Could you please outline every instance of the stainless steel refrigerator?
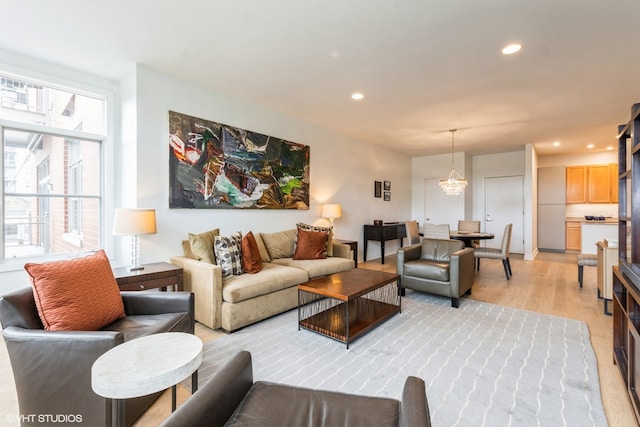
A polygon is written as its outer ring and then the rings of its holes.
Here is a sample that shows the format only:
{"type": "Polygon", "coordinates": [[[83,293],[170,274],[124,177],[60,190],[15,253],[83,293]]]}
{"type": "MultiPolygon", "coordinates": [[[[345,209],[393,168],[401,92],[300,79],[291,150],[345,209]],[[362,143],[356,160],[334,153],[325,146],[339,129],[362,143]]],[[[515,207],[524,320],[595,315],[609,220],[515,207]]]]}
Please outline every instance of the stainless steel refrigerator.
{"type": "Polygon", "coordinates": [[[566,231],[566,171],[564,166],[558,167],[547,167],[538,169],[538,249],[547,251],[564,252],[566,247],[565,235],[566,231]]]}

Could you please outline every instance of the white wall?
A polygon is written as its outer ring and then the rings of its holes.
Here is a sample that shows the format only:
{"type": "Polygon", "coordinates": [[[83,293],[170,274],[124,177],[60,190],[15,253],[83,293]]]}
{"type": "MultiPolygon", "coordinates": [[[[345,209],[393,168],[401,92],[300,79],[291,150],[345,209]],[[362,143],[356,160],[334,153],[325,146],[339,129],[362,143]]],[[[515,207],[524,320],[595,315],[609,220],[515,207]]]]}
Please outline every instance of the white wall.
{"type": "MultiPolygon", "coordinates": [[[[412,176],[411,177],[411,218],[417,220],[421,226],[425,221],[425,179],[446,178],[449,174],[451,170],[451,154],[441,155],[415,157],[411,159],[412,176]]],[[[463,177],[467,178],[469,183],[465,191],[464,202],[460,212],[451,213],[452,217],[459,218],[464,218],[471,201],[468,195],[473,186],[469,161],[470,157],[463,153],[459,152],[454,154],[454,165],[457,172],[464,171],[463,177]]]]}
{"type": "MultiPolygon", "coordinates": [[[[334,221],[336,238],[358,240],[361,260],[363,243],[363,224],[371,224],[373,219],[394,220],[407,220],[411,215],[411,161],[409,157],[372,145],[354,140],[308,123],[165,75],[143,66],[138,66],[136,72],[137,153],[137,169],[123,171],[129,178],[123,179],[122,192],[134,191],[138,207],[152,207],[156,209],[158,234],[141,237],[141,262],[167,261],[170,256],[182,253],[180,242],[187,237],[187,233],[219,228],[223,234],[238,231],[270,232],[293,228],[298,221],[310,223],[326,223],[320,216],[321,205],[326,202],[342,204],[343,217],[334,221]],[[274,136],[310,146],[310,210],[262,210],[240,209],[202,210],[190,209],[168,209],[169,174],[168,114],[170,110],[274,136]],[[375,181],[391,181],[391,202],[373,196],[375,181]]],[[[380,254],[379,243],[370,242],[368,259],[378,258],[380,254]]],[[[398,242],[387,242],[386,254],[394,252],[398,242]]]]}

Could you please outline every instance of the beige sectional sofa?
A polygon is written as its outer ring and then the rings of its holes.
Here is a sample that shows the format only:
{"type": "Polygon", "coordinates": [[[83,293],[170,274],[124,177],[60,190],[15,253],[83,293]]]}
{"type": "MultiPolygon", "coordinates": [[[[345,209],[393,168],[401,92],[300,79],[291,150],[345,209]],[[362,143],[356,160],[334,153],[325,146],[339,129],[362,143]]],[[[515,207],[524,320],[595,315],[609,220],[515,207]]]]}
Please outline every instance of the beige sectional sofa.
{"type": "Polygon", "coordinates": [[[259,250],[263,268],[257,273],[247,273],[223,278],[221,267],[192,255],[185,247],[185,255],[171,257],[170,262],[184,268],[184,289],[195,293],[195,320],[212,329],[221,328],[230,333],[243,327],[291,309],[297,306],[297,285],[318,277],[355,268],[349,245],[331,243],[327,245],[328,256],[323,259],[293,259],[296,236],[296,229],[272,233],[253,233],[259,250]]]}

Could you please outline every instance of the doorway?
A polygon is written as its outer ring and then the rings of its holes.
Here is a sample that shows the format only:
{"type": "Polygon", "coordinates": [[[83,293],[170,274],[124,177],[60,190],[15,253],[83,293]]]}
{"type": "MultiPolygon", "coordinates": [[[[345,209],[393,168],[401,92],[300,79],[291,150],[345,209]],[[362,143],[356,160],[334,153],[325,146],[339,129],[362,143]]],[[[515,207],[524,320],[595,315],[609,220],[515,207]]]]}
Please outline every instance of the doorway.
{"type": "Polygon", "coordinates": [[[495,234],[495,239],[484,241],[487,247],[500,248],[505,227],[509,223],[513,223],[510,248],[510,252],[524,254],[524,199],[523,176],[517,176],[495,177],[489,177],[485,178],[485,214],[484,219],[486,232],[495,234]]]}

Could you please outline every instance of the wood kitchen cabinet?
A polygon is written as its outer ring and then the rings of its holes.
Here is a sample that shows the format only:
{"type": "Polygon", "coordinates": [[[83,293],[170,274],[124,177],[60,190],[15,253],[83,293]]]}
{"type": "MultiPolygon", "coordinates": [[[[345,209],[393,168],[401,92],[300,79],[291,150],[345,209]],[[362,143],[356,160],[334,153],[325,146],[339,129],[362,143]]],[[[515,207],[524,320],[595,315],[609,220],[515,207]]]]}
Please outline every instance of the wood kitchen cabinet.
{"type": "Polygon", "coordinates": [[[571,166],[566,168],[566,203],[587,203],[587,180],[588,170],[586,166],[571,166]]]}
{"type": "Polygon", "coordinates": [[[610,196],[610,203],[618,203],[618,193],[619,189],[618,187],[619,179],[618,164],[609,164],[609,174],[610,196]]]}
{"type": "Polygon", "coordinates": [[[617,203],[618,199],[618,185],[617,164],[605,164],[601,165],[573,166],[566,168],[566,200],[567,204],[576,203],[617,203]]]}
{"type": "Polygon", "coordinates": [[[581,223],[576,221],[567,221],[566,224],[566,250],[570,250],[581,251],[581,223]]]}

